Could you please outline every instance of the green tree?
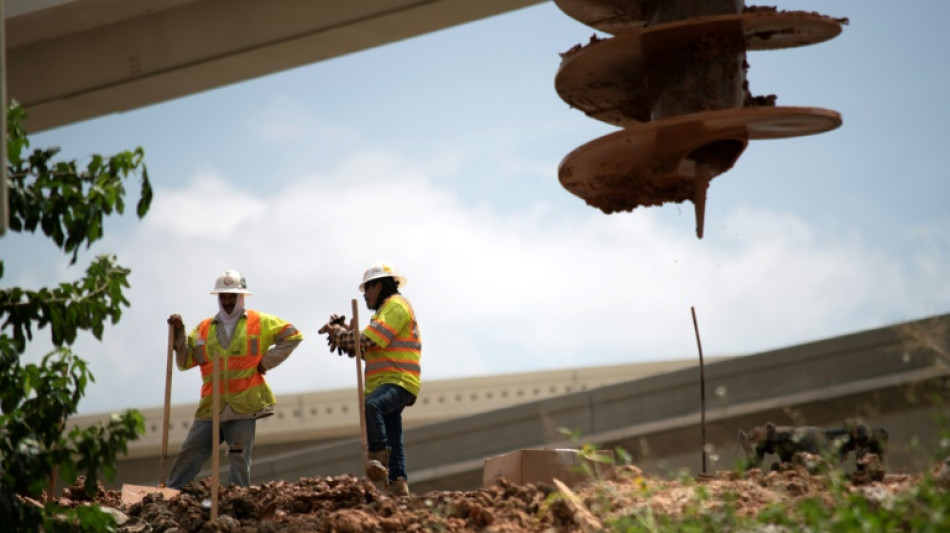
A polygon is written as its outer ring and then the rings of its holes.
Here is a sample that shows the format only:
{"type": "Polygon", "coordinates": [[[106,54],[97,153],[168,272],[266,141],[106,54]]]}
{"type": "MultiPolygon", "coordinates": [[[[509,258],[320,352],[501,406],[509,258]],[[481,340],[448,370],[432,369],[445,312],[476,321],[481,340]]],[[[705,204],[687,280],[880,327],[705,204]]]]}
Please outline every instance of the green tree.
{"type": "MultiPolygon", "coordinates": [[[[100,471],[108,480],[114,478],[117,455],[127,452],[127,443],[145,432],[143,416],[133,409],[113,416],[109,423],[63,432],[68,418],[74,414],[87,386],[95,380],[86,362],[70,349],[80,331],[90,332],[100,341],[107,320],[115,324],[129,303],[123,295],[130,271],[117,263],[115,256],[96,256],[79,281],[36,290],[13,288],[0,289],[0,523],[19,531],[106,530],[115,524],[109,515],[87,509],[60,509],[53,502],[40,506],[44,491],[55,471],[69,484],[84,475],[86,493],[94,496],[100,471]],[[20,360],[33,336],[33,330],[49,327],[54,349],[38,364],[21,364],[20,360]]],[[[83,170],[75,161],[53,161],[59,148],[29,150],[29,142],[22,124],[25,113],[15,101],[8,111],[8,170],[10,231],[35,233],[37,228],[65,254],[72,254],[68,264],[75,265],[81,245],[87,248],[102,237],[104,216],[124,213],[125,182],[130,176],[141,175],[140,197],[135,210],[140,219],[147,213],[153,196],[141,147],[106,158],[94,154],[83,170]]],[[[0,279],[5,269],[0,259],[0,279]]]]}

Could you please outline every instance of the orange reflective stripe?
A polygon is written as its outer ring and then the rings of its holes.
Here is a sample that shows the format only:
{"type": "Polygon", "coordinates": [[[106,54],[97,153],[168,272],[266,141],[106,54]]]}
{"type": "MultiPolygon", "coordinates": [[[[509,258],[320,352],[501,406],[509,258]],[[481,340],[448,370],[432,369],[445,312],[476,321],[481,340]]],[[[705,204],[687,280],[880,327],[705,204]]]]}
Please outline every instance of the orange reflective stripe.
{"type": "MultiPolygon", "coordinates": [[[[228,376],[256,368],[262,359],[262,356],[253,357],[249,356],[234,356],[228,357],[222,356],[219,369],[222,373],[221,380],[228,379],[228,376]]],[[[200,365],[203,382],[210,382],[213,378],[212,374],[213,370],[213,361],[200,365]]]]}
{"type": "Polygon", "coordinates": [[[258,336],[261,334],[261,321],[259,312],[252,310],[246,310],[246,334],[258,336]]]}
{"type": "Polygon", "coordinates": [[[397,343],[394,342],[388,346],[385,350],[385,352],[410,352],[415,353],[420,351],[421,349],[420,343],[412,343],[411,345],[403,346],[393,346],[397,343]]]}
{"type": "Polygon", "coordinates": [[[387,358],[369,361],[366,363],[366,371],[367,375],[378,373],[384,371],[404,371],[409,373],[419,375],[421,366],[418,360],[414,358],[405,358],[401,359],[393,358],[387,358]]]}
{"type": "Polygon", "coordinates": [[[259,355],[257,356],[233,356],[229,357],[227,362],[229,371],[236,371],[249,369],[257,367],[263,357],[259,355]]]}
{"type": "Polygon", "coordinates": [[[246,313],[246,330],[247,346],[246,355],[256,356],[260,354],[260,346],[261,324],[260,315],[257,311],[249,310],[246,313]]]}
{"type": "MultiPolygon", "coordinates": [[[[255,386],[262,385],[265,383],[263,375],[256,373],[248,378],[239,378],[228,380],[222,380],[219,387],[219,394],[237,394],[255,386]],[[225,384],[227,384],[227,390],[225,390],[225,384]]],[[[212,394],[213,390],[213,382],[209,381],[202,384],[201,391],[201,396],[206,397],[212,394]]]]}
{"type": "Polygon", "coordinates": [[[371,376],[377,374],[388,372],[396,372],[408,374],[418,376],[421,374],[421,370],[409,370],[405,368],[401,368],[396,366],[389,366],[385,367],[378,367],[372,370],[369,370],[366,372],[366,376],[371,376]]]}
{"type": "MultiPolygon", "coordinates": [[[[200,365],[201,373],[203,381],[209,381],[214,378],[212,377],[213,369],[213,362],[208,362],[200,365]]],[[[220,365],[219,370],[222,374],[222,379],[225,371],[223,367],[224,362],[220,360],[219,365],[220,365]]]]}
{"type": "Polygon", "coordinates": [[[249,377],[230,380],[229,385],[229,393],[233,394],[247,390],[255,386],[262,385],[265,383],[264,377],[259,373],[255,373],[249,377]]]}

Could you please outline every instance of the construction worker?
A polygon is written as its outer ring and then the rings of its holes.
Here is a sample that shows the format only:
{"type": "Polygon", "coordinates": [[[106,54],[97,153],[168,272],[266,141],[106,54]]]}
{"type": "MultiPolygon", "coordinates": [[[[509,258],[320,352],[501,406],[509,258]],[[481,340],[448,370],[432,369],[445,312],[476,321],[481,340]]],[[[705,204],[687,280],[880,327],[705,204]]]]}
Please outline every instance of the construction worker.
{"type": "MultiPolygon", "coordinates": [[[[390,263],[380,260],[366,270],[359,286],[368,309],[375,311],[368,326],[359,335],[361,349],[365,363],[365,409],[368,457],[366,475],[380,487],[388,488],[389,492],[398,496],[409,496],[409,489],[403,441],[402,414],[404,408],[414,404],[420,389],[421,359],[421,341],[418,323],[410,303],[399,291],[408,282],[390,263]]],[[[331,315],[327,326],[328,340],[331,350],[342,350],[354,357],[356,332],[339,323],[340,315],[331,315]]]]}
{"type": "Polygon", "coordinates": [[[174,313],[166,321],[174,327],[174,345],[178,369],[184,371],[200,365],[202,378],[201,397],[194,421],[172,466],[167,486],[177,489],[192,481],[213,452],[213,358],[219,358],[220,400],[219,422],[220,439],[229,445],[229,481],[234,485],[249,486],[251,459],[257,419],[272,415],[276,398],[264,379],[265,373],[282,363],[303,339],[303,335],[291,324],[275,316],[245,308],[245,296],[250,295],[245,278],[237,270],[227,270],[216,279],[212,293],[217,295],[219,311],[214,317],[205,319],[185,337],[182,316],[174,313]]]}

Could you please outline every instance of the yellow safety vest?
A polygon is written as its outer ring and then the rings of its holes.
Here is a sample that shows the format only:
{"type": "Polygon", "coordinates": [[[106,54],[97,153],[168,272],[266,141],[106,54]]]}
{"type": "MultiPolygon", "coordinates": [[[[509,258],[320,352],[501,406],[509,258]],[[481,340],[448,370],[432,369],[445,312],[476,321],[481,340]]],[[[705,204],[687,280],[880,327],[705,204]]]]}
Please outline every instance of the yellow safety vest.
{"type": "Polygon", "coordinates": [[[393,294],[382,305],[373,316],[370,323],[362,332],[377,345],[367,350],[364,356],[366,362],[365,373],[366,382],[365,393],[369,394],[380,385],[388,383],[398,385],[418,397],[421,383],[421,339],[418,325],[411,306],[405,298],[398,294],[393,294]]]}
{"type": "Polygon", "coordinates": [[[276,404],[276,398],[257,368],[266,349],[279,340],[302,336],[293,325],[274,316],[248,309],[244,317],[237,322],[228,348],[219,343],[213,318],[204,319],[189,336],[189,355],[183,370],[200,365],[202,377],[201,397],[196,414],[196,418],[211,418],[213,411],[213,357],[219,357],[220,382],[219,389],[221,410],[228,404],[238,413],[252,413],[276,404]]]}

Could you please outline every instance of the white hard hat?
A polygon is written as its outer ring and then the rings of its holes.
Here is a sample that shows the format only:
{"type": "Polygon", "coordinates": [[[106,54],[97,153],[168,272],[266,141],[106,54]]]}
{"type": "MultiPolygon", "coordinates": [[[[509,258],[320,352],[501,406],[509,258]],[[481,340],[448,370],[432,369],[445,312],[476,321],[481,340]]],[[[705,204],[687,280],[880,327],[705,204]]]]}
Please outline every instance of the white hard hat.
{"type": "Polygon", "coordinates": [[[360,292],[364,292],[364,287],[367,282],[376,279],[387,277],[392,277],[396,282],[399,289],[407,284],[407,279],[399,274],[394,266],[390,263],[386,261],[377,261],[370,266],[364,273],[359,288],[360,292]]]}
{"type": "Polygon", "coordinates": [[[227,293],[252,295],[247,289],[247,283],[245,278],[241,275],[239,271],[231,269],[223,272],[216,280],[211,294],[227,293]]]}

